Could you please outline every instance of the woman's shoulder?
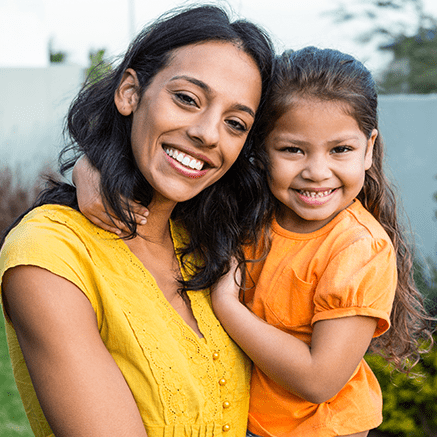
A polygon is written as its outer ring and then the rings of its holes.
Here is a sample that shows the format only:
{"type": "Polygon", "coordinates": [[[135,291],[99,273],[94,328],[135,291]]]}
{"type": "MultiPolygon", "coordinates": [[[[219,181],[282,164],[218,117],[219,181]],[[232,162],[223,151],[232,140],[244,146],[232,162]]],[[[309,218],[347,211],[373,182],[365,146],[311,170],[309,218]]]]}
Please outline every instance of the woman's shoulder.
{"type": "Polygon", "coordinates": [[[76,225],[84,224],[87,220],[80,212],[68,206],[53,204],[46,204],[33,209],[28,212],[17,226],[17,228],[33,225],[41,224],[41,225],[45,224],[49,227],[51,223],[55,229],[56,227],[56,223],[68,226],[75,223],[76,225]]]}
{"type": "Polygon", "coordinates": [[[33,209],[25,215],[19,223],[9,232],[1,249],[0,260],[4,263],[13,260],[22,263],[36,262],[39,258],[54,262],[60,258],[83,258],[92,252],[98,251],[99,243],[104,239],[116,238],[115,234],[107,232],[96,227],[79,212],[69,207],[60,205],[45,205],[33,209]]]}
{"type": "Polygon", "coordinates": [[[80,212],[68,206],[52,204],[49,204],[37,207],[28,212],[17,225],[9,233],[5,241],[5,246],[9,242],[18,240],[22,242],[32,240],[33,244],[39,239],[43,239],[46,243],[50,241],[58,239],[61,235],[68,236],[73,240],[94,237],[102,233],[112,234],[98,228],[94,225],[80,212]]]}

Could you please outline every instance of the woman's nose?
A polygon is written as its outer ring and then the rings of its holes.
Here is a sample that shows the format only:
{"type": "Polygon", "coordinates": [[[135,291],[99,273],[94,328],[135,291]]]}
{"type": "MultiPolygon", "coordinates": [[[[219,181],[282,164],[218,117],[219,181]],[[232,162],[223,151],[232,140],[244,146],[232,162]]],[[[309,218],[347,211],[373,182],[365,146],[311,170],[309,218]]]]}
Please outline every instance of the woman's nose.
{"type": "Polygon", "coordinates": [[[205,147],[214,147],[218,144],[220,137],[220,132],[221,116],[212,110],[210,110],[198,115],[198,116],[193,124],[189,126],[187,132],[190,138],[194,141],[205,147]]]}

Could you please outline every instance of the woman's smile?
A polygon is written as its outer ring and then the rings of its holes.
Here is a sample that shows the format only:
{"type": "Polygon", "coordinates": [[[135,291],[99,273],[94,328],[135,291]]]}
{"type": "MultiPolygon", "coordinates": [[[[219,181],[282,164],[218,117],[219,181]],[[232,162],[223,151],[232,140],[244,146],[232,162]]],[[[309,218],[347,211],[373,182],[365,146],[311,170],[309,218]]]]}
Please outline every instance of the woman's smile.
{"type": "Polygon", "coordinates": [[[120,112],[124,115],[133,114],[131,140],[134,157],[140,171],[160,197],[175,203],[191,199],[223,176],[236,160],[242,149],[252,126],[261,95],[261,77],[257,66],[251,57],[234,44],[213,41],[187,46],[174,50],[169,62],[153,79],[141,97],[132,99],[136,92],[138,80],[133,70],[128,71],[119,88],[125,108],[129,108],[131,112],[124,110],[122,104],[120,112]]]}
{"type": "Polygon", "coordinates": [[[207,173],[209,168],[213,168],[213,166],[209,159],[205,157],[201,157],[194,153],[180,150],[176,148],[164,145],[164,151],[171,166],[182,174],[191,178],[197,178],[201,177],[207,173]],[[193,156],[197,155],[197,157],[193,156]]]}

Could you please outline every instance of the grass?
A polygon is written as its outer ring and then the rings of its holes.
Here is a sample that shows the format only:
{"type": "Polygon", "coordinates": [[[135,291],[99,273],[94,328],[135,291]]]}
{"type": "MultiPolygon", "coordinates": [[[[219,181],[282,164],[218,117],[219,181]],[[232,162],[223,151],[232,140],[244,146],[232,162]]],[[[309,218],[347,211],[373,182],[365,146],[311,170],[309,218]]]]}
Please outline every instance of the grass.
{"type": "Polygon", "coordinates": [[[10,362],[5,333],[4,318],[0,315],[0,437],[34,437],[26,416],[24,410],[14,379],[10,362]]]}
{"type": "MultiPolygon", "coordinates": [[[[6,340],[4,320],[3,315],[0,313],[0,437],[34,437],[28,421],[14,380],[6,340]]],[[[34,187],[29,187],[19,182],[23,179],[20,171],[13,172],[10,168],[0,168],[0,236],[3,231],[20,213],[28,208],[32,203],[39,188],[37,182],[34,187]]]]}

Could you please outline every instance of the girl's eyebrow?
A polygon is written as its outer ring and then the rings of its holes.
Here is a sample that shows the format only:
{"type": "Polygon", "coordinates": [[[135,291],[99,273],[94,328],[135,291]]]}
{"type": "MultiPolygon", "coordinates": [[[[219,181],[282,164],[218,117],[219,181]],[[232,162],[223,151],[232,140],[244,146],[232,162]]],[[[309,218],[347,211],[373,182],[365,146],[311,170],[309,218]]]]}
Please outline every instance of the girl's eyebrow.
{"type": "MultiPolygon", "coordinates": [[[[171,78],[169,82],[182,79],[187,81],[202,89],[204,92],[210,95],[214,93],[212,89],[209,85],[202,81],[193,77],[185,75],[179,75],[171,78]]],[[[248,106],[236,103],[233,107],[237,110],[246,112],[254,118],[255,118],[255,112],[249,107],[248,106]]]]}
{"type": "Polygon", "coordinates": [[[328,144],[336,144],[344,141],[355,140],[359,140],[359,137],[358,137],[354,135],[350,135],[352,136],[347,136],[336,139],[329,141],[328,140],[328,144]]]}
{"type": "MultiPolygon", "coordinates": [[[[278,141],[278,140],[287,142],[300,146],[310,145],[312,143],[307,141],[301,140],[294,138],[287,137],[287,135],[283,136],[281,134],[274,138],[278,141]]],[[[348,136],[342,137],[328,141],[327,142],[328,145],[331,145],[340,143],[344,141],[353,140],[359,140],[359,137],[358,137],[354,135],[350,135],[352,136],[348,136]]]]}

